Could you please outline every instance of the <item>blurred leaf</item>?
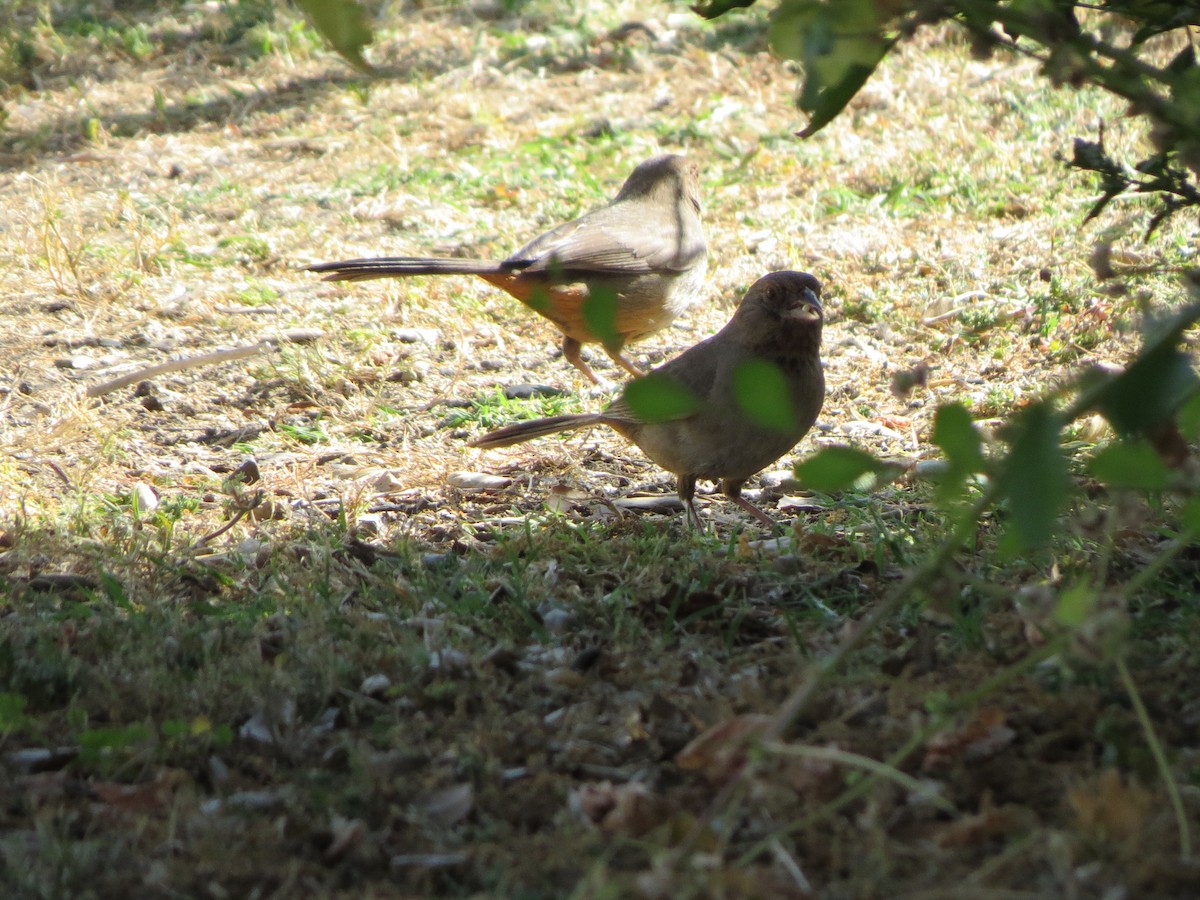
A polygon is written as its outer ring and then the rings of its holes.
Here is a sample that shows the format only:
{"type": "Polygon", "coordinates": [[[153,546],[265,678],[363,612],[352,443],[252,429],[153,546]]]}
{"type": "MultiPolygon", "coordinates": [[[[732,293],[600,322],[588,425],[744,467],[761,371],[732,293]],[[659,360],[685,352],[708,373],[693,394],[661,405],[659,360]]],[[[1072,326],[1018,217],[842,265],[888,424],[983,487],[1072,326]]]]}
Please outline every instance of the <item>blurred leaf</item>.
{"type": "Polygon", "coordinates": [[[844,490],[854,487],[862,476],[890,471],[890,467],[870,454],[852,447],[830,447],[822,450],[795,466],[795,475],[806,488],[823,492],[844,490]]]}
{"type": "Polygon", "coordinates": [[[1059,441],[1061,420],[1046,403],[1039,403],[1025,410],[1009,427],[1011,450],[1003,462],[1001,476],[1002,494],[1007,500],[1012,526],[1006,537],[1006,549],[1013,550],[1044,548],[1053,534],[1058,514],[1066,498],[1068,486],[1068,471],[1059,441]]]}
{"type": "Polygon", "coordinates": [[[586,325],[605,347],[619,348],[623,342],[618,330],[617,320],[618,302],[617,292],[613,289],[595,285],[583,302],[582,313],[586,325]]]}
{"type": "Polygon", "coordinates": [[[983,471],[984,461],[981,438],[968,411],[963,405],[955,403],[942,406],[937,410],[932,435],[933,442],[939,447],[955,467],[965,473],[973,473],[983,471]]]}
{"type": "Polygon", "coordinates": [[[1187,500],[1180,511],[1180,521],[1184,528],[1193,535],[1200,534],[1200,497],[1192,497],[1187,500]]]}
{"type": "Polygon", "coordinates": [[[1162,491],[1168,486],[1171,472],[1148,441],[1132,441],[1122,441],[1111,444],[1097,452],[1088,466],[1092,475],[1111,487],[1151,491],[1162,491]]]}
{"type": "Polygon", "coordinates": [[[1088,584],[1076,584],[1066,589],[1059,595],[1054,614],[1055,619],[1059,624],[1074,628],[1078,628],[1086,623],[1088,614],[1094,606],[1097,598],[1095,593],[1088,584]]]}
{"type": "Polygon", "coordinates": [[[549,291],[545,286],[538,284],[533,287],[528,297],[524,302],[533,310],[545,316],[551,309],[551,300],[549,291]]]}
{"type": "Polygon", "coordinates": [[[1193,440],[1200,439],[1200,392],[1196,392],[1186,401],[1180,409],[1177,415],[1177,423],[1180,430],[1185,437],[1193,440]]]}
{"type": "Polygon", "coordinates": [[[1147,339],[1145,346],[1125,371],[1115,376],[1091,375],[1092,383],[1096,384],[1099,378],[1109,378],[1096,389],[1095,406],[1119,432],[1126,434],[1141,434],[1164,421],[1200,391],[1200,382],[1187,355],[1178,349],[1184,331],[1200,319],[1200,303],[1193,303],[1183,309],[1158,336],[1147,339]]]}
{"type": "Polygon", "coordinates": [[[766,360],[752,359],[739,364],[733,373],[735,398],[739,407],[754,423],[783,432],[793,431],[796,426],[791,394],[786,378],[779,366],[766,360]]]}
{"type": "Polygon", "coordinates": [[[362,49],[372,42],[373,36],[367,12],[355,0],[295,0],[314,27],[349,64],[363,73],[374,74],[374,69],[362,55],[362,49]]]}
{"type": "Polygon", "coordinates": [[[28,702],[25,696],[18,693],[0,692],[0,736],[8,734],[8,733],[24,726],[28,720],[24,712],[28,702]]]}
{"type": "Polygon", "coordinates": [[[132,609],[132,605],[127,596],[123,585],[119,579],[108,571],[102,570],[99,577],[101,585],[106,596],[117,606],[124,609],[132,609]]]}
{"type": "Polygon", "coordinates": [[[757,0],[705,0],[690,7],[695,13],[706,19],[715,19],[734,9],[741,8],[748,8],[754,4],[757,0]]]}
{"type": "Polygon", "coordinates": [[[94,760],[102,756],[105,751],[127,748],[151,740],[154,734],[144,725],[135,723],[124,727],[109,727],[86,730],[79,735],[79,743],[82,757],[86,760],[94,760]]]}
{"type": "Polygon", "coordinates": [[[660,373],[651,373],[630,383],[624,388],[623,396],[625,401],[636,416],[647,422],[659,422],[684,418],[696,412],[700,407],[700,400],[696,395],[673,379],[660,373]]]}
{"type": "Polygon", "coordinates": [[[819,0],[784,0],[772,19],[768,35],[771,48],[776,55],[800,61],[804,68],[804,81],[798,101],[800,108],[811,115],[810,123],[800,133],[804,138],[815,134],[839,113],[860,89],[896,41],[884,34],[883,12],[874,0],[840,0],[836,3],[826,3],[819,0]]]}

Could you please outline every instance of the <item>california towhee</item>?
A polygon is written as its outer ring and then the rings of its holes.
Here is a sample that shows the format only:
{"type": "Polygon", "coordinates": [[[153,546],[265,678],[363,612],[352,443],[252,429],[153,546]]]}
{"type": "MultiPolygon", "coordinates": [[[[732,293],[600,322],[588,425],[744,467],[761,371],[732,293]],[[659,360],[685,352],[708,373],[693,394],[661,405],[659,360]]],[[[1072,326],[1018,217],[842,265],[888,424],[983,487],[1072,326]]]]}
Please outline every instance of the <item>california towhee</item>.
{"type": "Polygon", "coordinates": [[[699,524],[693,501],[697,478],[720,481],[724,494],[769,526],[771,518],[739,495],[746,480],[793,448],[813,425],[824,402],[824,377],[820,354],[823,314],[819,299],[820,284],[811,274],[788,271],[767,274],[750,287],[730,321],[721,330],[645,376],[645,384],[658,380],[663,394],[690,396],[691,412],[677,402],[674,414],[652,420],[634,410],[629,397],[634,381],[601,413],[562,415],[510,425],[473,440],[469,445],[486,448],[508,446],[548,434],[606,424],[640,447],[649,458],[678,477],[678,493],[693,524],[699,524]],[[769,410],[754,402],[764,397],[769,410]],[[745,411],[756,406],[757,416],[745,411]]]}
{"type": "Polygon", "coordinates": [[[599,381],[581,357],[581,344],[600,341],[611,358],[634,376],[642,373],[620,353],[625,343],[663,328],[700,298],[706,267],[706,246],[701,222],[697,164],[675,155],[663,155],[642,163],[634,170],[610,204],[541,235],[501,262],[472,259],[400,257],[358,259],[307,266],[307,270],[326,273],[326,280],[345,281],[433,274],[469,274],[481,276],[553,322],[563,332],[562,355],[595,384],[599,381]]]}

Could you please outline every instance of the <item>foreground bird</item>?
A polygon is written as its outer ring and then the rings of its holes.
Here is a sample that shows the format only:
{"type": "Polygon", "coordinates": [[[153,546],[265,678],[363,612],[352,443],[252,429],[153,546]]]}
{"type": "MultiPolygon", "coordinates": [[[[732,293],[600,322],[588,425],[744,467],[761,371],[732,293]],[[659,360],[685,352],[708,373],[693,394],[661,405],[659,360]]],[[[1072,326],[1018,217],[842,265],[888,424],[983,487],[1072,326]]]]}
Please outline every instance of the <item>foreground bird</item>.
{"type": "Polygon", "coordinates": [[[601,413],[564,415],[509,425],[474,440],[469,445],[484,448],[508,446],[548,434],[606,424],[640,447],[651,460],[677,476],[679,496],[693,525],[700,525],[693,501],[697,479],[718,480],[725,495],[769,526],[773,520],[739,494],[746,480],[793,448],[814,424],[824,401],[824,376],[820,355],[823,320],[819,282],[811,274],[787,271],[767,274],[750,287],[730,321],[721,330],[645,376],[658,381],[677,396],[681,387],[692,399],[692,410],[652,420],[634,410],[629,399],[630,386],[601,413]],[[752,395],[771,396],[779,386],[777,407],[764,412],[752,395]],[[747,413],[747,406],[755,407],[758,415],[747,413]]]}
{"type": "Polygon", "coordinates": [[[554,323],[563,332],[562,355],[595,384],[599,381],[581,357],[581,344],[599,341],[611,358],[633,375],[642,374],[622,353],[623,345],[665,327],[701,297],[707,263],[696,164],[676,155],[663,155],[642,163],[634,170],[610,204],[543,234],[501,262],[473,259],[406,257],[367,258],[317,264],[307,267],[333,282],[434,274],[474,274],[500,288],[554,323]]]}

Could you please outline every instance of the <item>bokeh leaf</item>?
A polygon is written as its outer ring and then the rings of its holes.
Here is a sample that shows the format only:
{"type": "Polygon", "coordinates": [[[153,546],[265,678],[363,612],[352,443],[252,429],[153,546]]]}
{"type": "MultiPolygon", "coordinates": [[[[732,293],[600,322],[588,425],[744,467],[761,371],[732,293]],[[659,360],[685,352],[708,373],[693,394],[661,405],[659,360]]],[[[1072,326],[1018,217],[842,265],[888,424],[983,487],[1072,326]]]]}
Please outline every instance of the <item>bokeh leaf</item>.
{"type": "Polygon", "coordinates": [[[373,34],[366,10],[354,0],[295,0],[314,27],[349,64],[363,73],[374,74],[374,69],[362,55],[363,49],[373,41],[373,34]]]}
{"type": "Polygon", "coordinates": [[[628,383],[623,393],[625,401],[636,416],[647,422],[659,422],[684,418],[696,412],[701,406],[700,400],[694,393],[668,376],[658,373],[652,373],[628,383]]]}
{"type": "Polygon", "coordinates": [[[1088,615],[1095,605],[1097,598],[1095,591],[1088,584],[1083,583],[1070,586],[1059,595],[1054,614],[1055,620],[1062,625],[1074,628],[1078,628],[1084,625],[1088,619],[1088,615]]]}
{"type": "Polygon", "coordinates": [[[965,474],[980,472],[984,467],[984,459],[981,438],[967,409],[961,404],[954,403],[939,407],[936,414],[932,434],[932,440],[943,452],[955,469],[965,474]]]}
{"type": "Polygon", "coordinates": [[[1151,491],[1162,491],[1168,486],[1170,479],[1170,470],[1149,442],[1142,440],[1115,442],[1097,452],[1089,463],[1089,470],[1093,476],[1111,487],[1151,491]]]}
{"type": "Polygon", "coordinates": [[[1003,496],[1006,501],[1011,519],[1011,527],[1006,535],[1005,548],[1011,551],[1043,548],[1052,537],[1059,512],[1066,498],[1068,489],[1068,471],[1060,443],[1061,419],[1047,403],[1038,403],[1023,411],[1008,428],[1011,447],[1000,474],[1003,496]]]}
{"type": "Polygon", "coordinates": [[[793,431],[796,426],[791,394],[786,378],[779,366],[764,359],[751,359],[740,363],[733,373],[735,398],[740,409],[756,424],[782,432],[793,431]]]}
{"type": "Polygon", "coordinates": [[[856,94],[894,44],[894,38],[885,34],[883,12],[875,0],[841,0],[833,4],[815,0],[784,0],[772,19],[768,35],[771,50],[778,56],[800,61],[804,68],[804,79],[798,102],[801,109],[811,115],[810,121],[800,134],[805,137],[811,136],[831,121],[856,94]]]}
{"type": "Polygon", "coordinates": [[[689,7],[698,15],[706,19],[715,19],[734,9],[751,7],[757,0],[703,0],[703,2],[697,3],[689,7]]]}
{"type": "Polygon", "coordinates": [[[1095,406],[1117,431],[1126,434],[1142,434],[1165,421],[1200,392],[1200,384],[1189,357],[1178,348],[1184,331],[1200,319],[1200,303],[1194,303],[1183,309],[1156,337],[1148,339],[1143,349],[1123,373],[1113,376],[1101,374],[1092,376],[1094,386],[1096,378],[1108,378],[1097,390],[1095,406]]]}
{"type": "Polygon", "coordinates": [[[619,349],[622,343],[617,324],[618,296],[616,290],[596,285],[582,303],[582,314],[585,322],[589,329],[604,346],[619,349]]]}
{"type": "Polygon", "coordinates": [[[1200,391],[1190,397],[1181,407],[1177,415],[1177,424],[1182,434],[1187,438],[1193,440],[1200,438],[1200,391]]]}
{"type": "Polygon", "coordinates": [[[795,475],[806,488],[823,492],[830,492],[853,488],[865,476],[889,471],[890,467],[870,454],[852,447],[831,447],[821,450],[795,466],[795,475]]]}

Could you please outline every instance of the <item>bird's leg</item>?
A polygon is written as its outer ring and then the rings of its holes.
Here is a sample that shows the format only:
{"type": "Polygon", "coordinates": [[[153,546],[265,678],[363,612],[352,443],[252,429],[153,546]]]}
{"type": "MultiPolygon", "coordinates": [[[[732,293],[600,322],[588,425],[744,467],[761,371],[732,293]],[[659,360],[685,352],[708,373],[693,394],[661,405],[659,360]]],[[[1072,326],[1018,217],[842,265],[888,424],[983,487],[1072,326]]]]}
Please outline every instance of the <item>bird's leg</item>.
{"type": "Polygon", "coordinates": [[[601,382],[582,358],[582,345],[580,341],[568,336],[564,336],[561,347],[564,358],[576,368],[593,384],[597,385],[601,382]]]}
{"type": "Polygon", "coordinates": [[[689,525],[699,531],[704,531],[705,527],[700,520],[694,504],[694,497],[697,478],[692,475],[679,475],[678,480],[677,492],[680,499],[684,504],[689,525]]]}
{"type": "Polygon", "coordinates": [[[646,373],[637,366],[622,354],[622,347],[618,346],[610,347],[606,345],[604,350],[610,358],[634,377],[640,377],[646,373]]]}
{"type": "Polygon", "coordinates": [[[733,481],[725,478],[722,483],[722,490],[729,499],[751,514],[767,527],[774,529],[776,523],[762,510],[741,496],[741,490],[745,481],[733,481]]]}

